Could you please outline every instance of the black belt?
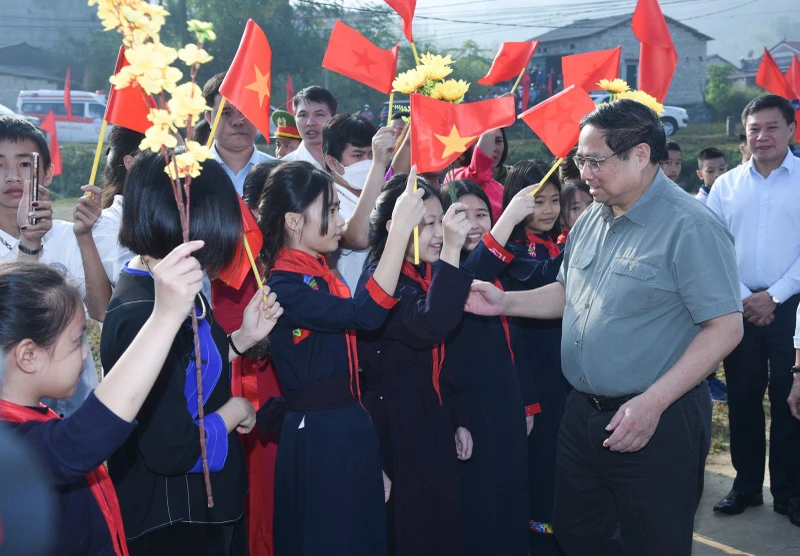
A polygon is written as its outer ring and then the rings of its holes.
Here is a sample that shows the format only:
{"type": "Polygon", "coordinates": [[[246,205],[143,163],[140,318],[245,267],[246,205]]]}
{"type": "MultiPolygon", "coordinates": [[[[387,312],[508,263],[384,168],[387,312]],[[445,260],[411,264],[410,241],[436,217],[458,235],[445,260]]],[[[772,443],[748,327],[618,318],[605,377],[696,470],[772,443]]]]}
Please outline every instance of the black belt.
{"type": "Polygon", "coordinates": [[[596,396],[588,393],[580,392],[597,411],[616,411],[624,404],[640,394],[631,394],[618,397],[610,397],[596,396]]]}
{"type": "Polygon", "coordinates": [[[349,406],[355,402],[351,387],[349,374],[342,373],[327,379],[313,382],[308,384],[300,390],[289,391],[284,397],[271,397],[257,411],[257,426],[264,433],[279,433],[287,411],[303,412],[329,410],[349,406]]]}

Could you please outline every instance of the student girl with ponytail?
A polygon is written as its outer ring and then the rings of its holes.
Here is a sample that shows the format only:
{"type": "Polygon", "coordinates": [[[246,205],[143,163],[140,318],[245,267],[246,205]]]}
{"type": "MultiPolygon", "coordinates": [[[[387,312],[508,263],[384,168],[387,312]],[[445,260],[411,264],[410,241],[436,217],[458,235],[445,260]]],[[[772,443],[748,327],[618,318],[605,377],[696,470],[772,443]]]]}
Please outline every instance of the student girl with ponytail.
{"type": "MultiPolygon", "coordinates": [[[[462,204],[454,203],[444,215],[439,194],[420,179],[418,185],[422,192],[426,211],[419,230],[420,265],[414,266],[414,241],[408,242],[395,295],[399,300],[379,330],[358,332],[359,361],[366,380],[364,403],[372,418],[380,440],[383,468],[392,482],[392,495],[387,505],[388,520],[389,554],[400,556],[462,556],[459,506],[458,461],[471,458],[472,441],[452,378],[440,372],[446,356],[444,338],[460,323],[473,275],[460,268],[460,253],[470,227],[462,204]]],[[[385,184],[371,217],[369,233],[369,264],[360,279],[359,288],[364,288],[385,256],[388,237],[394,225],[393,212],[408,177],[400,173],[385,184]]]]}
{"type": "Polygon", "coordinates": [[[379,329],[397,300],[393,297],[411,232],[424,216],[423,189],[413,193],[414,172],[394,208],[391,227],[381,261],[355,298],[351,298],[349,288],[330,271],[323,255],[336,251],[344,222],[338,211],[338,197],[330,176],[303,162],[292,162],[280,166],[268,177],[259,208],[259,224],[265,240],[261,254],[269,274],[268,286],[280,297],[284,313],[270,337],[270,350],[285,399],[286,412],[282,422],[275,477],[275,555],[294,556],[301,554],[325,554],[335,556],[380,556],[386,553],[385,503],[389,492],[382,487],[380,444],[370,417],[361,403],[355,331],[379,329]]]}

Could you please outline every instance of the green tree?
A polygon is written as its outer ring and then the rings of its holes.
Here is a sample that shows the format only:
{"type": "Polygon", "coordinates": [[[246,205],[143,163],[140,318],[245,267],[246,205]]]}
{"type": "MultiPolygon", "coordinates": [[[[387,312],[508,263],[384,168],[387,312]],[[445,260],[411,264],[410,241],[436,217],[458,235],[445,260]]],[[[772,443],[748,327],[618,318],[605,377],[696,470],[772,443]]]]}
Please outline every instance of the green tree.
{"type": "Polygon", "coordinates": [[[710,109],[715,120],[724,121],[728,116],[738,118],[749,101],[764,93],[760,89],[751,87],[740,87],[732,85],[729,78],[735,71],[735,67],[728,65],[711,65],[707,67],[708,82],[705,93],[705,100],[710,109]]]}

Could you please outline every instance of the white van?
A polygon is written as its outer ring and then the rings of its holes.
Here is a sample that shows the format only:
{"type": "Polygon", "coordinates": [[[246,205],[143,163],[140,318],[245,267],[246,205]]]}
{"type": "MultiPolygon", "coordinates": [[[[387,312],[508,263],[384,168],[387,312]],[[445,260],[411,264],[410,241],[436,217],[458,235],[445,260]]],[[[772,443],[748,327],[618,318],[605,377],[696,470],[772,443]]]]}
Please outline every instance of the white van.
{"type": "Polygon", "coordinates": [[[58,139],[60,143],[97,143],[106,107],[106,95],[81,91],[71,91],[72,117],[68,119],[64,99],[64,90],[36,90],[34,91],[20,91],[17,101],[17,112],[44,120],[52,109],[55,116],[58,139]]]}

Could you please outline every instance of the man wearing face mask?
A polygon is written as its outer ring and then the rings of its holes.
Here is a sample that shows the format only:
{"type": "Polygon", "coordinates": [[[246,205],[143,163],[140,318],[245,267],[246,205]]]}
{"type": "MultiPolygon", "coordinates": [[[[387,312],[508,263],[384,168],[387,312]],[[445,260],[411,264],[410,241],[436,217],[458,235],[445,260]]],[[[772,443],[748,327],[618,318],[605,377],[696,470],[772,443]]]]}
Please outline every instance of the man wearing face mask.
{"type": "Polygon", "coordinates": [[[333,258],[339,272],[353,293],[363,268],[367,253],[369,218],[384,181],[383,176],[391,161],[395,137],[392,128],[382,128],[379,132],[373,124],[361,116],[343,113],[327,121],[322,131],[322,152],[325,169],[333,176],[340,203],[339,210],[346,223],[344,228],[339,250],[333,258]]]}

